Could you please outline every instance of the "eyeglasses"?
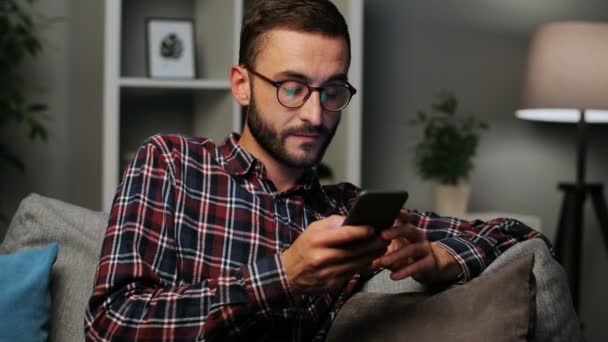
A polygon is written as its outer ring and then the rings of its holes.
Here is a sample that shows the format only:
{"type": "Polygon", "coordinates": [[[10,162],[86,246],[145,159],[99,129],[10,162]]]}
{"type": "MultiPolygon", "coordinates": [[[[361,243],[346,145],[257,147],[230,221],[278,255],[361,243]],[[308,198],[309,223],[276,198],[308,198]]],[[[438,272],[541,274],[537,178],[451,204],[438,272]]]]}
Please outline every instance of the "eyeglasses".
{"type": "Polygon", "coordinates": [[[308,99],[313,91],[318,91],[320,95],[320,100],[322,108],[328,111],[337,112],[345,108],[349,103],[353,95],[356,94],[356,90],[351,84],[346,81],[331,81],[321,87],[312,87],[300,81],[293,80],[275,81],[259,73],[252,69],[248,68],[251,73],[272,85],[276,88],[278,102],[285,107],[290,108],[300,108],[308,99]]]}

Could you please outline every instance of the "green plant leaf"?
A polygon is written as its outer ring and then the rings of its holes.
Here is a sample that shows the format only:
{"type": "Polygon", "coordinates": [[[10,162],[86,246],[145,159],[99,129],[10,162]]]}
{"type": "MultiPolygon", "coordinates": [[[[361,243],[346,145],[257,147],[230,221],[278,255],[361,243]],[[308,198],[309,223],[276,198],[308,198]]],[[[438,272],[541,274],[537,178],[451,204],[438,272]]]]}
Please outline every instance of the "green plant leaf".
{"type": "Polygon", "coordinates": [[[423,128],[423,138],[416,146],[414,160],[419,175],[425,180],[435,180],[442,183],[454,184],[468,179],[474,166],[473,161],[479,141],[480,132],[486,124],[477,118],[471,115],[463,117],[457,115],[458,101],[450,91],[442,91],[436,97],[436,101],[431,106],[435,114],[426,116],[423,128]]]}
{"type": "Polygon", "coordinates": [[[455,114],[458,106],[458,102],[454,94],[446,90],[445,90],[436,95],[436,100],[432,106],[434,110],[443,113],[447,114],[451,116],[455,114]]]}
{"type": "Polygon", "coordinates": [[[418,119],[421,122],[425,122],[427,120],[428,116],[428,114],[426,112],[422,111],[417,111],[418,119]]]}
{"type": "Polygon", "coordinates": [[[6,146],[0,144],[0,160],[4,161],[6,163],[10,166],[15,168],[23,173],[24,171],[25,173],[25,166],[24,164],[19,157],[14,154],[8,150],[6,146]]]}
{"type": "Polygon", "coordinates": [[[48,106],[47,105],[35,103],[36,104],[32,104],[27,107],[28,111],[33,112],[42,112],[47,110],[48,108],[48,106]]]}
{"type": "MultiPolygon", "coordinates": [[[[21,66],[28,56],[33,57],[38,54],[42,47],[38,34],[39,15],[35,13],[33,6],[36,0],[0,0],[0,126],[4,126],[10,123],[16,123],[26,137],[33,139],[40,139],[44,141],[48,138],[48,132],[44,125],[44,114],[48,109],[46,105],[37,103],[30,104],[25,95],[25,82],[21,66]]],[[[6,144],[0,144],[0,167],[7,165],[23,172],[26,167],[18,156],[10,152],[6,144]]]]}
{"type": "Polygon", "coordinates": [[[32,129],[30,137],[32,139],[40,138],[43,142],[48,140],[48,133],[45,127],[39,123],[33,120],[32,125],[32,129]]]}

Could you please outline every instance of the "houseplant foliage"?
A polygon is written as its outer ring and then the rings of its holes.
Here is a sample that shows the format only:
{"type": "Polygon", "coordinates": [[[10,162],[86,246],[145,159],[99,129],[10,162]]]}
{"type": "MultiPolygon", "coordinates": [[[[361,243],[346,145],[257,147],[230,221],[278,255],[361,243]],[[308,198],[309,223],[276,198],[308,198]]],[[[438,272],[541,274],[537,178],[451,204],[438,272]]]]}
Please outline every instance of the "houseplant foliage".
{"type": "MultiPolygon", "coordinates": [[[[25,136],[32,140],[39,139],[45,141],[47,137],[47,131],[42,123],[42,117],[46,109],[45,105],[28,101],[25,95],[25,82],[23,74],[23,63],[29,59],[36,56],[41,50],[41,43],[37,36],[36,25],[33,14],[32,7],[35,0],[0,0],[0,129],[12,124],[18,126],[25,136]]],[[[26,171],[24,164],[19,156],[11,151],[8,142],[0,140],[0,170],[5,170],[9,167],[15,168],[22,172],[26,171]]]]}
{"type": "Polygon", "coordinates": [[[411,121],[413,125],[423,126],[423,139],[416,145],[415,156],[415,165],[420,176],[425,180],[431,180],[441,184],[457,185],[462,182],[467,182],[474,167],[473,159],[479,142],[481,131],[489,128],[486,123],[471,115],[465,116],[457,116],[458,106],[458,101],[455,95],[451,92],[443,90],[437,94],[431,107],[431,111],[418,111],[416,119],[411,121]]]}
{"type": "MultiPolygon", "coordinates": [[[[22,66],[28,57],[34,57],[40,52],[41,48],[40,42],[36,35],[36,27],[30,10],[34,0],[1,0],[0,5],[0,59],[0,127],[3,127],[11,122],[18,123],[26,136],[32,139],[39,138],[46,141],[47,132],[40,120],[42,113],[46,110],[46,106],[38,103],[29,103],[24,95],[25,85],[22,73],[22,66]]],[[[11,152],[6,143],[2,142],[0,146],[0,162],[4,165],[8,164],[23,171],[24,165],[20,158],[11,152]]]]}

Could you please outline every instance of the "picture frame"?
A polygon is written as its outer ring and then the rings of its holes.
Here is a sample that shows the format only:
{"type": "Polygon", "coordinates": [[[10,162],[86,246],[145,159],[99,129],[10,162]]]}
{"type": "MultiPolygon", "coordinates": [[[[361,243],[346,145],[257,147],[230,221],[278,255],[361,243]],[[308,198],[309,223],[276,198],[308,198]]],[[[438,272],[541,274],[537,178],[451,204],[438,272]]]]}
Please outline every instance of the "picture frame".
{"type": "Polygon", "coordinates": [[[194,30],[194,24],[192,20],[188,19],[154,18],[148,18],[146,21],[146,49],[148,77],[155,78],[178,79],[194,79],[196,76],[194,30]]]}

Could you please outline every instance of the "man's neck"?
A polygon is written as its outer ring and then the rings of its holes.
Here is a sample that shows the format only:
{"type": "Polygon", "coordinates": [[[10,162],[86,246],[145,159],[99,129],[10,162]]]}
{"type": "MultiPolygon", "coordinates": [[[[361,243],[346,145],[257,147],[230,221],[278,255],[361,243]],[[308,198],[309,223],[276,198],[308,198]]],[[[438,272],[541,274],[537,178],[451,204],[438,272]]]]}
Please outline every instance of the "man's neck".
{"type": "Polygon", "coordinates": [[[245,129],[238,143],[256,158],[264,164],[266,170],[267,176],[273,183],[279,192],[282,192],[294,187],[304,172],[304,169],[289,167],[281,163],[271,156],[266,150],[261,147],[247,129],[245,129]]]}

